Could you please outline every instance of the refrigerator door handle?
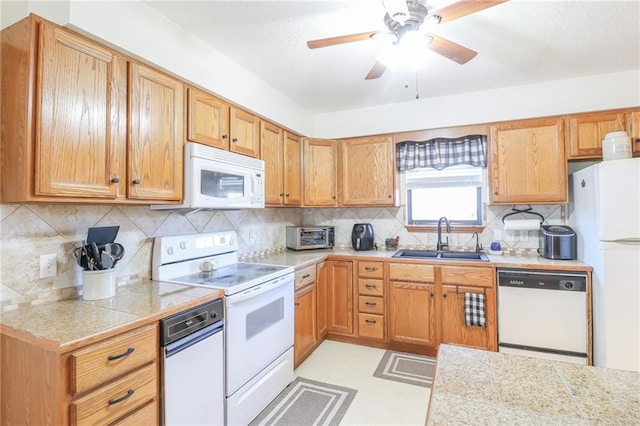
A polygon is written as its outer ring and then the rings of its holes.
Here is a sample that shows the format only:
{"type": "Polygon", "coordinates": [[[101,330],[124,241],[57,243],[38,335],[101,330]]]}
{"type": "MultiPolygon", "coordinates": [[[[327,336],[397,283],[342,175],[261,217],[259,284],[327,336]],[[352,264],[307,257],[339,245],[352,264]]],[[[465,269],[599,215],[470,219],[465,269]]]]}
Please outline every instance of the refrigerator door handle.
{"type": "Polygon", "coordinates": [[[602,242],[606,242],[623,244],[636,245],[640,244],[640,238],[621,238],[623,239],[607,240],[601,240],[602,242]]]}

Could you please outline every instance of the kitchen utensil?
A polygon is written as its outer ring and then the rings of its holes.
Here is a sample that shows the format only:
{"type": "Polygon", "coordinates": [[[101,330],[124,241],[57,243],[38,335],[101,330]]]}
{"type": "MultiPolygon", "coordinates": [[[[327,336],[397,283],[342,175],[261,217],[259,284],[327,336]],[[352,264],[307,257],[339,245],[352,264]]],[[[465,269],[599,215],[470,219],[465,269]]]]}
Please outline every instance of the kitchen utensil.
{"type": "Polygon", "coordinates": [[[119,226],[107,226],[103,227],[95,227],[89,228],[87,237],[87,241],[89,244],[94,243],[98,245],[103,245],[109,243],[113,243],[115,240],[119,230],[119,226]]]}
{"type": "Polygon", "coordinates": [[[90,259],[95,267],[94,269],[102,270],[103,269],[101,260],[100,251],[96,243],[92,242],[89,246],[90,259]]]}
{"type": "Polygon", "coordinates": [[[113,243],[109,245],[109,253],[113,259],[113,267],[115,267],[116,266],[118,261],[124,256],[125,252],[124,248],[121,244],[117,243],[113,243]]]}
{"type": "Polygon", "coordinates": [[[114,258],[108,253],[106,251],[102,251],[100,255],[102,269],[109,269],[113,268],[114,264],[114,258]]]}

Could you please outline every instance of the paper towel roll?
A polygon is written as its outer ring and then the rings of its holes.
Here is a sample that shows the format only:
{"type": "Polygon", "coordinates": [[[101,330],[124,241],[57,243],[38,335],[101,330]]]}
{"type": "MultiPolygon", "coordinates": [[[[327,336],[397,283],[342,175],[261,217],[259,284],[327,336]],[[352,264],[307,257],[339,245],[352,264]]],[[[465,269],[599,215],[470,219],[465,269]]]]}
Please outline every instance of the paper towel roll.
{"type": "Polygon", "coordinates": [[[527,220],[505,220],[504,225],[505,230],[540,230],[540,221],[537,219],[529,219],[527,220]]]}

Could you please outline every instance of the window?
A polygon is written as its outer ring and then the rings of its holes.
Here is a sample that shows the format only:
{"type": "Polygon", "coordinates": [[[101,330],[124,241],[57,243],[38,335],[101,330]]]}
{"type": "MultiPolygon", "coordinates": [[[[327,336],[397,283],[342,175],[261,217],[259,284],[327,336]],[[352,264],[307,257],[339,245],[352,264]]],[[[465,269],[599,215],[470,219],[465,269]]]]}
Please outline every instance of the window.
{"type": "Polygon", "coordinates": [[[415,169],[406,171],[406,191],[407,225],[414,226],[436,226],[439,218],[445,216],[452,225],[473,226],[481,226],[483,222],[482,211],[482,191],[485,172],[486,168],[476,167],[465,165],[458,165],[439,170],[428,168],[415,169]]]}

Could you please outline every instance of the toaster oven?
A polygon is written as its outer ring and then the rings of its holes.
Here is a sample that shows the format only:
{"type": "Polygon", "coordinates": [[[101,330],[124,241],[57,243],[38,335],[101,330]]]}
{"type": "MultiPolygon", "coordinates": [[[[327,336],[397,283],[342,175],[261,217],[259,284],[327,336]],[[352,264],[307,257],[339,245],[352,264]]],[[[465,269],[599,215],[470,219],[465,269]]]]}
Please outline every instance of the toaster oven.
{"type": "Polygon", "coordinates": [[[286,231],[286,247],[293,250],[304,250],[313,249],[334,248],[335,228],[332,226],[287,226],[286,231]]]}

